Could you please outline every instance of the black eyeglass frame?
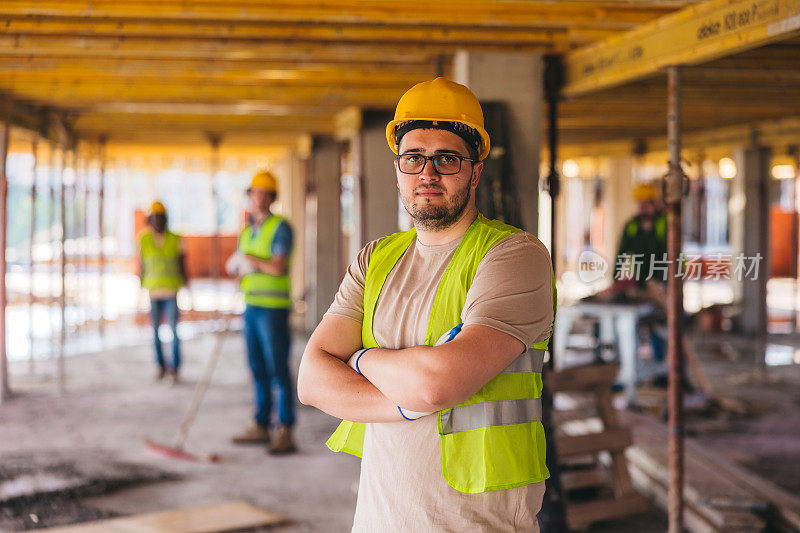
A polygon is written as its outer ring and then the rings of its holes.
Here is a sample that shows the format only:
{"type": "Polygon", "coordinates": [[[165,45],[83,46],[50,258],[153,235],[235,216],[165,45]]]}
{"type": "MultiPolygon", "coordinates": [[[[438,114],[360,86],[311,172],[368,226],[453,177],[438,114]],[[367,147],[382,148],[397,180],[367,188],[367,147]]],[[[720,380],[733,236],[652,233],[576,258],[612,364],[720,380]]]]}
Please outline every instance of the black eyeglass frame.
{"type": "Polygon", "coordinates": [[[440,175],[454,175],[460,173],[462,169],[463,162],[468,161],[474,163],[474,159],[455,153],[445,153],[435,154],[432,156],[427,156],[413,152],[410,153],[398,154],[395,157],[398,167],[401,173],[409,175],[418,175],[425,171],[424,170],[428,161],[431,161],[435,172],[440,175]],[[459,166],[458,171],[446,173],[441,172],[437,167],[434,158],[448,156],[459,158],[459,166]],[[400,169],[400,159],[407,156],[415,156],[424,158],[425,160],[421,168],[418,172],[406,172],[400,169]]]}

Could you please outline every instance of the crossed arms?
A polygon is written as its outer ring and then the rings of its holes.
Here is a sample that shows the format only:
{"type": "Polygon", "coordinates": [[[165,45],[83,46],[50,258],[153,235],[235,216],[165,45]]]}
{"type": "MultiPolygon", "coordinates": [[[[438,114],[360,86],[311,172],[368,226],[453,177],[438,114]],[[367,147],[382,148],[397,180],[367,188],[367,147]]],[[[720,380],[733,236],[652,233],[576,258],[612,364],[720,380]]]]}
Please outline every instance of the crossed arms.
{"type": "Polygon", "coordinates": [[[397,350],[378,348],[367,351],[359,360],[360,375],[346,364],[350,355],[362,347],[361,322],[339,315],[326,315],[312,334],[303,355],[298,376],[298,396],[301,403],[314,406],[335,417],[358,422],[385,422],[403,420],[396,406],[423,412],[438,411],[458,404],[470,397],[511,363],[526,347],[515,337],[484,325],[467,325],[451,342],[433,347],[423,345],[397,350]]]}

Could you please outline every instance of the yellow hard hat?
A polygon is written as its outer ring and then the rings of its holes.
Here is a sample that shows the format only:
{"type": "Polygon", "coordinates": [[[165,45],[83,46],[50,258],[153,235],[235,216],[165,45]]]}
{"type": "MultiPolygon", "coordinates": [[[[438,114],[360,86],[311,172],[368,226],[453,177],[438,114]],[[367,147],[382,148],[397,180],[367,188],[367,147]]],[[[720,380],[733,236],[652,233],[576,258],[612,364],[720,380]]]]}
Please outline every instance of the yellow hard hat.
{"type": "Polygon", "coordinates": [[[632,193],[633,199],[637,202],[641,202],[653,200],[658,196],[658,190],[655,186],[650,183],[641,183],[634,187],[632,193]]]}
{"type": "Polygon", "coordinates": [[[479,101],[467,87],[443,77],[438,77],[434,79],[420,83],[409,89],[400,99],[397,106],[394,118],[387,126],[386,131],[387,140],[390,148],[397,155],[398,149],[395,135],[397,126],[403,123],[416,120],[453,122],[466,125],[476,130],[480,137],[479,160],[486,158],[490,149],[490,138],[484,127],[484,117],[479,101]]]}
{"type": "Polygon", "coordinates": [[[269,192],[277,193],[278,188],[277,185],[277,178],[269,171],[265,170],[258,172],[253,176],[248,190],[255,188],[263,189],[269,192]]]}
{"type": "Polygon", "coordinates": [[[149,215],[158,214],[166,214],[166,209],[163,203],[159,201],[154,201],[151,205],[149,209],[149,215]]]}

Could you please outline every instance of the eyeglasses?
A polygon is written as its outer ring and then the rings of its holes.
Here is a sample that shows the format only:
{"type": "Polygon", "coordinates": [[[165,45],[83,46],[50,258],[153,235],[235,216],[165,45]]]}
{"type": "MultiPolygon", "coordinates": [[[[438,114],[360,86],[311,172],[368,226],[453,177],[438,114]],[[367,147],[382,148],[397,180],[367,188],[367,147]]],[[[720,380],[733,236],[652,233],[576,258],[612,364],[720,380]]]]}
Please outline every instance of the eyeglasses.
{"type": "Polygon", "coordinates": [[[432,162],[435,172],[441,175],[449,175],[458,174],[461,170],[462,161],[475,162],[472,159],[455,154],[448,153],[429,156],[413,153],[396,155],[399,171],[405,174],[419,174],[423,172],[428,161],[432,162]]]}

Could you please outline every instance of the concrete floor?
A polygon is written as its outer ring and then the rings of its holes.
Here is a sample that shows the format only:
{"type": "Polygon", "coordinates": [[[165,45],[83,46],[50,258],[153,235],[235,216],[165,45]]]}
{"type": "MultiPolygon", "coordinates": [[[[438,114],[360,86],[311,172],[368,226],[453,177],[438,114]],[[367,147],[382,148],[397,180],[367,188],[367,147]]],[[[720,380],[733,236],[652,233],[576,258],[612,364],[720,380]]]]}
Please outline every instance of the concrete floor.
{"type": "MultiPolygon", "coordinates": [[[[214,343],[211,335],[184,342],[183,382],[176,386],[154,381],[150,345],[67,358],[67,394],[60,398],[52,394],[55,365],[50,361],[38,362],[36,375],[27,375],[27,363],[13,363],[11,382],[18,394],[0,409],[0,486],[2,490],[3,470],[13,464],[41,469],[41,461],[55,463],[50,472],[94,470],[98,473],[130,469],[141,483],[126,488],[118,479],[100,482],[100,495],[49,499],[43,496],[21,503],[29,506],[15,522],[0,512],[0,528],[34,528],[117,515],[138,514],[238,499],[287,517],[291,522],[269,531],[349,531],[356,499],[359,462],[354,457],[328,452],[323,443],[338,422],[315,409],[299,406],[297,434],[300,453],[277,459],[266,454],[262,446],[242,447],[229,443],[229,437],[249,423],[251,393],[241,338],[235,333],[227,339],[210,388],[185,446],[189,452],[221,454],[222,463],[210,464],[181,461],[156,455],[143,446],[146,438],[170,444],[214,343]]],[[[657,511],[625,521],[596,525],[591,531],[644,533],[665,531],[665,515],[657,511]]],[[[293,359],[296,366],[303,348],[302,340],[293,343],[293,359]]]]}

